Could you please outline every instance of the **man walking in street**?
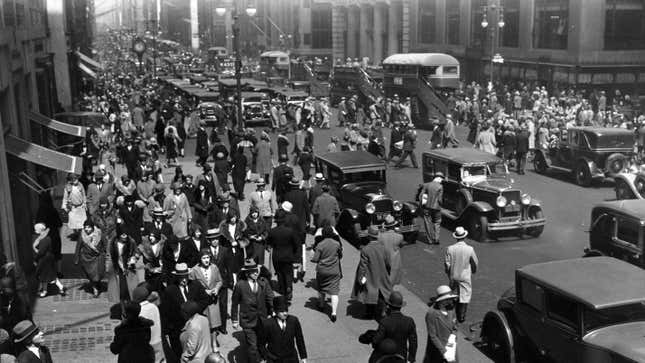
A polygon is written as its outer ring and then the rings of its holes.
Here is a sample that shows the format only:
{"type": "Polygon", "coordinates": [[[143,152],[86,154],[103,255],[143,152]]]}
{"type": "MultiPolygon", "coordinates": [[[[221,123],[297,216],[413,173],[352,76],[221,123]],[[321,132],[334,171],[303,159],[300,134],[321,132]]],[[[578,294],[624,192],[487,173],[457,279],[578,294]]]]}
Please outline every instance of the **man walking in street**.
{"type": "Polygon", "coordinates": [[[516,137],[516,153],[517,172],[520,176],[525,174],[524,169],[526,164],[527,156],[529,149],[529,139],[530,135],[526,123],[525,123],[520,126],[520,131],[516,137]]]}
{"type": "Polygon", "coordinates": [[[375,349],[369,358],[369,362],[378,362],[380,358],[387,353],[382,351],[379,348],[380,343],[386,339],[392,339],[396,344],[396,353],[406,358],[409,363],[415,362],[417,349],[417,335],[415,322],[412,318],[403,314],[401,310],[405,304],[401,293],[393,290],[387,302],[387,315],[380,322],[376,333],[371,343],[375,349]]]}
{"type": "Polygon", "coordinates": [[[442,182],[444,178],[444,174],[441,172],[436,172],[433,181],[423,185],[417,198],[422,208],[424,225],[427,240],[429,244],[437,245],[441,242],[439,238],[442,218],[441,213],[441,207],[443,196],[443,189],[442,182]]]}
{"type": "Polygon", "coordinates": [[[463,323],[466,318],[467,306],[471,299],[472,289],[471,277],[473,273],[476,273],[478,265],[478,259],[473,247],[466,244],[465,240],[468,233],[463,227],[459,226],[452,235],[458,241],[448,248],[445,257],[445,270],[448,276],[451,289],[458,294],[458,301],[456,307],[456,313],[458,322],[463,323]]]}
{"type": "Polygon", "coordinates": [[[418,168],[418,166],[415,153],[414,152],[416,144],[416,132],[411,126],[404,135],[403,140],[403,154],[395,166],[401,168],[404,160],[409,156],[412,164],[414,168],[418,168]]]}
{"type": "Polygon", "coordinates": [[[301,325],[298,318],[292,315],[288,314],[288,303],[283,296],[278,296],[274,298],[273,305],[275,316],[263,322],[263,335],[259,349],[263,357],[267,358],[268,362],[286,362],[296,363],[300,361],[306,363],[307,353],[301,325]]]}

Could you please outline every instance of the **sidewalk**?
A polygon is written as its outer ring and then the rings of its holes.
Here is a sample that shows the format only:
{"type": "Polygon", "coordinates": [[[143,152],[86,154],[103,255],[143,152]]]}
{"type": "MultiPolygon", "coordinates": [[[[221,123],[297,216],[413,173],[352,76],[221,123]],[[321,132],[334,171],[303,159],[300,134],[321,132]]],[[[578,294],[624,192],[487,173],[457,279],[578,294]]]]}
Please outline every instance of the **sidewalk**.
{"type": "MultiPolygon", "coordinates": [[[[371,346],[360,344],[357,337],[368,329],[377,329],[375,321],[358,318],[363,312],[363,307],[350,301],[350,297],[359,256],[359,250],[343,241],[342,269],[345,275],[341,283],[341,291],[337,322],[332,324],[327,315],[316,309],[317,293],[314,288],[315,265],[308,263],[305,283],[294,284],[293,302],[289,312],[300,319],[303,328],[310,362],[326,362],[343,363],[366,362],[372,350],[371,346]]],[[[94,363],[115,362],[116,358],[109,350],[114,328],[119,323],[108,318],[109,305],[103,293],[98,300],[81,290],[84,279],[67,279],[62,282],[69,288],[67,297],[52,296],[39,300],[34,313],[34,320],[45,332],[45,343],[51,350],[55,362],[94,363]]],[[[417,362],[423,361],[427,339],[425,323],[426,303],[402,286],[395,288],[402,293],[406,302],[403,313],[412,317],[417,325],[418,343],[417,362]]],[[[241,330],[234,331],[229,323],[229,334],[220,336],[221,349],[229,362],[246,362],[246,355],[241,330]]],[[[468,363],[491,362],[470,343],[460,336],[458,346],[460,361],[468,363]]],[[[80,270],[70,262],[76,244],[64,238],[69,233],[63,228],[63,251],[65,255],[63,271],[66,277],[80,276],[80,270]]],[[[196,175],[200,173],[193,162],[185,161],[181,163],[185,174],[196,175]]],[[[248,213],[248,201],[241,201],[240,207],[243,217],[248,213]]],[[[171,181],[174,170],[169,168],[164,174],[164,180],[171,181]]],[[[254,184],[248,183],[244,192],[248,195],[254,188],[254,184]]],[[[312,239],[310,235],[308,242],[311,246],[312,239]]],[[[436,282],[428,281],[431,285],[436,282]]]]}

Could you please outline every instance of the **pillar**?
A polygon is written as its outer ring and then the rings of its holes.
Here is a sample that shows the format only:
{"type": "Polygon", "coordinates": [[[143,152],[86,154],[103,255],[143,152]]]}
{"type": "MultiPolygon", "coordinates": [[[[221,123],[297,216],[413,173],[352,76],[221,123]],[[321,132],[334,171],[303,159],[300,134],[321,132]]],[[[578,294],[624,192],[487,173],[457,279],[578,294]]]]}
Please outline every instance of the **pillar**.
{"type": "Polygon", "coordinates": [[[359,61],[362,61],[362,57],[371,57],[371,49],[370,45],[371,41],[368,30],[370,30],[369,21],[369,11],[371,10],[369,5],[363,5],[359,8],[360,13],[359,18],[359,30],[360,34],[359,39],[359,61]]]}
{"type": "Polygon", "coordinates": [[[384,5],[378,3],[374,5],[374,15],[373,38],[373,55],[372,57],[374,64],[380,64],[383,59],[383,51],[384,47],[383,42],[384,27],[386,22],[384,5]]]}
{"type": "Polygon", "coordinates": [[[400,21],[400,15],[398,9],[398,5],[394,2],[390,2],[390,4],[388,7],[388,54],[390,55],[395,54],[400,52],[399,43],[399,35],[401,22],[400,21]]]}
{"type": "Polygon", "coordinates": [[[53,53],[54,71],[56,82],[56,90],[58,97],[58,101],[66,108],[70,107],[72,102],[70,78],[66,40],[65,30],[64,7],[65,9],[64,0],[49,0],[46,2],[48,19],[50,34],[50,43],[53,53]]]}
{"type": "Polygon", "coordinates": [[[191,43],[190,41],[192,51],[196,54],[199,52],[200,44],[199,26],[198,19],[198,0],[190,0],[190,35],[191,43]]]}
{"type": "Polygon", "coordinates": [[[359,57],[358,46],[358,42],[357,35],[360,28],[358,13],[358,8],[354,6],[347,7],[347,57],[355,58],[359,57]]]}
{"type": "Polygon", "coordinates": [[[410,15],[411,7],[410,0],[403,0],[402,13],[402,23],[401,32],[402,36],[401,43],[401,49],[402,53],[408,53],[410,48],[410,31],[411,13],[410,15]]]}
{"type": "Polygon", "coordinates": [[[233,53],[233,21],[231,11],[227,11],[225,15],[224,14],[225,30],[226,28],[225,33],[226,35],[225,40],[226,48],[231,56],[233,53]]]}

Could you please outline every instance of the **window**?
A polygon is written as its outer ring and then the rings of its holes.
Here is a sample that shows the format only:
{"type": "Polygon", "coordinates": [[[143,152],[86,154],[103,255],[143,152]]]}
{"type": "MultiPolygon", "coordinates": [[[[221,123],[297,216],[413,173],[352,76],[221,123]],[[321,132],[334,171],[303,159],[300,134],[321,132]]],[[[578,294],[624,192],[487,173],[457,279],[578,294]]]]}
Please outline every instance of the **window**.
{"type": "Polygon", "coordinates": [[[14,0],[3,0],[2,8],[4,12],[4,26],[9,27],[14,26],[15,24],[15,15],[14,0]]]}
{"type": "Polygon", "coordinates": [[[452,164],[448,166],[448,178],[454,180],[460,180],[461,174],[461,169],[459,165],[455,164],[452,164]]]}
{"type": "Polygon", "coordinates": [[[631,219],[621,218],[617,218],[617,232],[616,236],[618,240],[624,243],[631,245],[635,247],[639,245],[639,238],[640,224],[636,221],[631,219]]]}
{"type": "Polygon", "coordinates": [[[569,329],[576,330],[579,325],[579,318],[577,304],[573,301],[556,293],[551,292],[547,292],[546,296],[547,306],[547,314],[550,319],[564,325],[569,329]]]}
{"type": "Polygon", "coordinates": [[[503,16],[505,25],[500,31],[500,44],[504,47],[519,47],[519,0],[503,0],[503,16]]]}
{"type": "Polygon", "coordinates": [[[436,0],[427,0],[425,1],[421,1],[419,5],[419,27],[418,25],[419,32],[418,36],[421,43],[434,43],[436,34],[435,33],[435,16],[436,0]]]}
{"type": "Polygon", "coordinates": [[[533,47],[544,49],[566,49],[568,38],[568,22],[569,0],[535,0],[533,34],[533,47]]]}
{"type": "Polygon", "coordinates": [[[523,279],[520,283],[520,293],[521,301],[525,304],[538,311],[544,311],[544,290],[540,286],[529,280],[523,279]]]}
{"type": "Polygon", "coordinates": [[[312,34],[310,33],[305,33],[303,36],[303,44],[306,45],[311,45],[312,41],[312,34]]]}
{"type": "Polygon", "coordinates": [[[470,43],[471,47],[483,47],[486,37],[488,33],[487,29],[482,28],[481,24],[483,19],[483,10],[486,5],[487,7],[487,0],[472,0],[471,11],[470,43]]]}
{"type": "Polygon", "coordinates": [[[446,42],[449,44],[460,44],[460,0],[452,0],[446,2],[446,42]]]}
{"type": "Polygon", "coordinates": [[[579,145],[578,144],[578,133],[576,132],[571,132],[571,134],[569,140],[570,145],[575,146],[579,145]]]}
{"type": "Polygon", "coordinates": [[[645,49],[645,0],[606,0],[604,47],[606,50],[639,49],[645,49]]]}
{"type": "Polygon", "coordinates": [[[315,49],[319,49],[332,48],[332,10],[330,5],[323,5],[321,4],[312,9],[312,23],[311,46],[315,49]]]}

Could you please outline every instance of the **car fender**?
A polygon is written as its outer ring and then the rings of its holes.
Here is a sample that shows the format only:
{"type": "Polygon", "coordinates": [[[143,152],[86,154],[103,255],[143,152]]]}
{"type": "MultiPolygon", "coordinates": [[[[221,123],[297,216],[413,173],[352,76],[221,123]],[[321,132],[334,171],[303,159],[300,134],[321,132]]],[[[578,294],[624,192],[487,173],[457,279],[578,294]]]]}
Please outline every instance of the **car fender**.
{"type": "Polygon", "coordinates": [[[531,201],[528,206],[529,208],[534,207],[540,207],[541,209],[542,202],[538,199],[531,198],[531,201]]]}
{"type": "Polygon", "coordinates": [[[551,166],[551,160],[547,152],[546,154],[543,150],[537,149],[536,149],[534,153],[535,153],[534,158],[537,157],[539,156],[540,154],[545,161],[548,168],[549,167],[551,166]]]}
{"type": "Polygon", "coordinates": [[[355,210],[350,208],[346,208],[341,211],[341,215],[349,215],[355,221],[357,221],[359,216],[359,213],[355,210]]]}
{"type": "Polygon", "coordinates": [[[418,204],[418,202],[410,201],[405,201],[404,203],[403,201],[403,206],[409,210],[411,214],[416,215],[416,213],[419,207],[418,204]]]}
{"type": "Polygon", "coordinates": [[[474,201],[476,202],[471,202],[464,210],[462,214],[462,215],[466,215],[470,212],[475,211],[478,213],[483,214],[488,213],[494,210],[494,209],[489,203],[481,201],[474,201]]]}
{"type": "Polygon", "coordinates": [[[599,174],[603,174],[603,173],[598,167],[595,162],[587,158],[583,157],[577,159],[574,165],[574,170],[579,163],[583,163],[587,165],[589,171],[592,176],[596,176],[599,174]]]}

